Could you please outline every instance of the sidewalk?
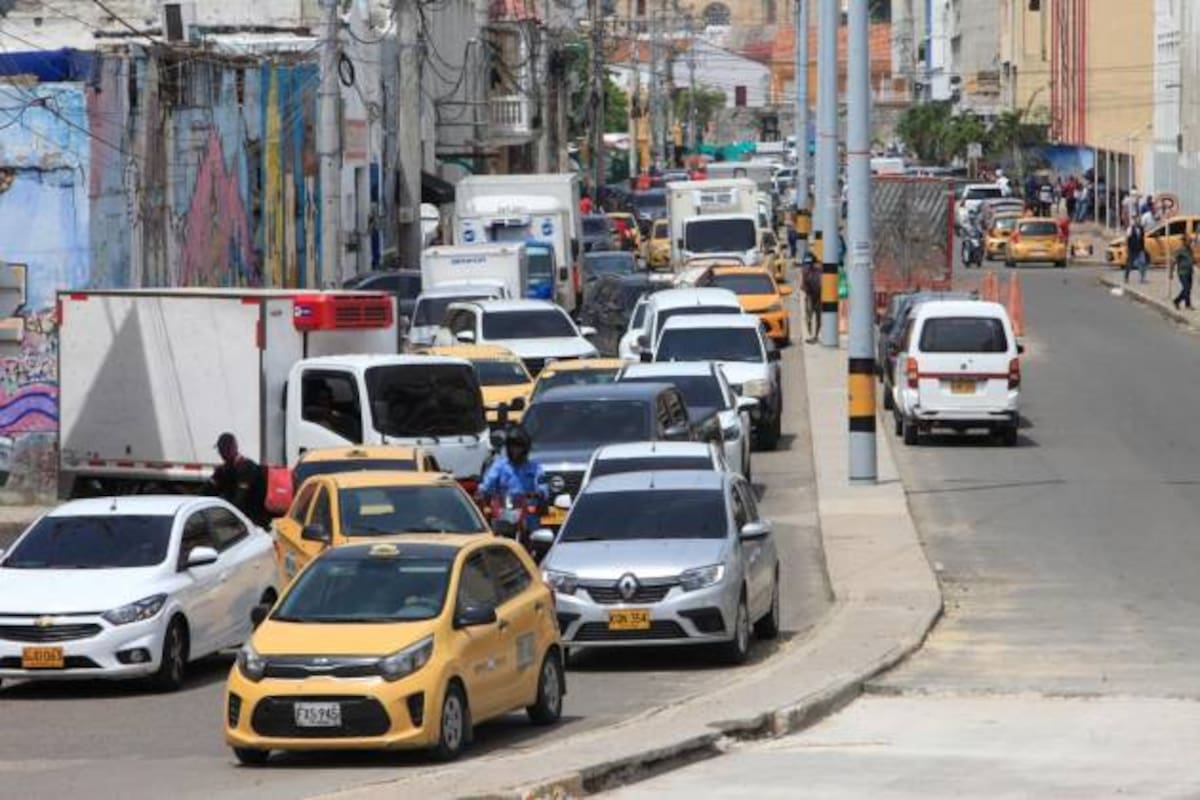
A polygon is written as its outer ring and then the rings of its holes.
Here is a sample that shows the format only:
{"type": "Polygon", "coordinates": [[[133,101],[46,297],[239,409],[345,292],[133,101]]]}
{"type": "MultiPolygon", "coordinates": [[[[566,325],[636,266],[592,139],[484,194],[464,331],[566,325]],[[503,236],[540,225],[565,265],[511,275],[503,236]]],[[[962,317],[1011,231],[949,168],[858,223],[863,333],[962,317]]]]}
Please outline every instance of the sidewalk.
{"type": "MultiPolygon", "coordinates": [[[[1118,269],[1113,269],[1102,274],[1099,279],[1100,283],[1122,293],[1129,300],[1146,305],[1168,319],[1189,327],[1200,327],[1200,311],[1190,311],[1185,308],[1177,310],[1173,307],[1171,300],[1179,291],[1179,281],[1168,279],[1168,269],[1162,268],[1147,269],[1146,284],[1140,283],[1136,270],[1131,271],[1129,283],[1125,283],[1122,271],[1118,269]]],[[[1200,294],[1193,288],[1193,305],[1200,307],[1200,294]]]]}
{"type": "Polygon", "coordinates": [[[821,530],[835,602],[823,623],[810,636],[787,647],[759,666],[742,672],[719,690],[661,707],[609,727],[568,737],[557,743],[469,758],[449,767],[412,770],[393,781],[336,793],[341,798],[449,795],[495,798],[579,797],[716,754],[733,740],[776,737],[803,729],[858,697],[865,681],[896,664],[919,647],[942,608],[940,591],[919,543],[886,436],[880,434],[880,483],[875,486],[847,486],[846,353],[798,344],[804,349],[821,530]]]}

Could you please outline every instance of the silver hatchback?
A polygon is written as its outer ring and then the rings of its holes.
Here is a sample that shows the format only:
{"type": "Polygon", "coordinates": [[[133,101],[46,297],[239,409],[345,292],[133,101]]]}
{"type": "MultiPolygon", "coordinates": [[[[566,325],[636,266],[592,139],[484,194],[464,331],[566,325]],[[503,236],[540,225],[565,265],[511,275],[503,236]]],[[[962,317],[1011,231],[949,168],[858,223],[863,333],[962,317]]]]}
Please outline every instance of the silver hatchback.
{"type": "Polygon", "coordinates": [[[550,531],[537,531],[533,540],[553,544],[542,563],[545,579],[555,589],[558,618],[564,644],[570,647],[719,644],[727,661],[739,663],[748,657],[752,631],[762,638],[775,638],[779,629],[779,559],[769,522],[760,518],[752,489],[742,476],[727,472],[660,471],[617,474],[595,478],[581,491],[556,538],[550,531]]]}

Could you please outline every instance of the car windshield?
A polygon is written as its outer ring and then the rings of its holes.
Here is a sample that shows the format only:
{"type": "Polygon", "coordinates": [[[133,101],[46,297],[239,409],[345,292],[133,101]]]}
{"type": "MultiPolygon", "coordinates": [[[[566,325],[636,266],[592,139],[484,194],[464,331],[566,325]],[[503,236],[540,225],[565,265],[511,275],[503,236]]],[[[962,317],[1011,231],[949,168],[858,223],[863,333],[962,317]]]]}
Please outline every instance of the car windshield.
{"type": "Polygon", "coordinates": [[[1010,231],[1014,229],[1018,219],[1014,217],[1002,217],[995,220],[994,225],[997,230],[1004,231],[1010,231]]]}
{"type": "Polygon", "coordinates": [[[608,218],[604,216],[585,216],[582,221],[583,223],[583,233],[586,235],[600,235],[610,232],[610,222],[608,218]]]}
{"type": "Polygon", "coordinates": [[[534,403],[525,414],[522,422],[536,448],[565,446],[594,447],[604,444],[641,441],[651,439],[646,402],[641,400],[582,400],[566,402],[534,403]]]}
{"type": "Polygon", "coordinates": [[[768,275],[761,273],[727,273],[713,275],[709,284],[714,287],[727,289],[739,295],[772,295],[776,293],[776,287],[768,275]]]}
{"type": "Polygon", "coordinates": [[[712,458],[707,456],[648,456],[631,458],[611,458],[597,459],[592,468],[591,478],[594,479],[605,475],[652,471],[683,470],[692,471],[711,471],[715,470],[712,458]]]}
{"type": "Polygon", "coordinates": [[[1055,222],[1049,221],[1043,222],[1024,222],[1020,224],[1018,231],[1021,236],[1032,237],[1050,237],[1058,235],[1058,228],[1055,222]]]}
{"type": "Polygon", "coordinates": [[[676,361],[699,361],[760,362],[764,360],[757,332],[749,328],[683,328],[664,331],[660,338],[654,359],[661,362],[676,361]]]}
{"type": "Polygon", "coordinates": [[[562,311],[554,309],[523,311],[487,312],[483,317],[483,336],[485,340],[501,340],[544,338],[576,337],[576,332],[567,316],[562,311]]]}
{"type": "Polygon", "coordinates": [[[1008,339],[1001,319],[982,317],[939,317],[926,320],[920,338],[920,351],[927,353],[1005,353],[1008,348],[1008,339]]]}
{"type": "Polygon", "coordinates": [[[531,248],[527,250],[528,278],[531,283],[542,283],[554,280],[554,255],[552,250],[540,248],[531,248]]]}
{"type": "Polygon", "coordinates": [[[103,569],[149,567],[161,564],[167,557],[174,517],[169,515],[113,515],[99,516],[47,516],[38,521],[3,560],[2,567],[12,569],[103,569]]]}
{"type": "Polygon", "coordinates": [[[317,475],[336,474],[363,471],[396,471],[407,472],[416,470],[416,462],[411,459],[342,459],[323,461],[301,462],[294,468],[292,482],[297,488],[308,479],[317,475]]]}
{"type": "Polygon", "coordinates": [[[656,210],[665,209],[667,203],[666,198],[666,193],[663,191],[650,191],[633,194],[631,198],[631,203],[634,208],[643,213],[656,210]]]}
{"type": "Polygon", "coordinates": [[[481,391],[474,369],[467,365],[434,363],[369,367],[366,371],[365,378],[374,427],[385,436],[402,437],[475,436],[486,427],[481,391]]]}
{"type": "Polygon", "coordinates": [[[755,249],[757,245],[757,234],[755,221],[751,219],[701,219],[685,224],[685,249],[693,253],[741,252],[755,249]]]}
{"type": "Polygon", "coordinates": [[[486,298],[487,295],[479,293],[467,293],[467,294],[430,297],[421,297],[418,301],[414,310],[413,326],[433,326],[440,325],[444,320],[446,311],[450,304],[458,302],[486,298]]]}
{"type": "Polygon", "coordinates": [[[1003,196],[1003,190],[999,187],[971,187],[965,190],[964,199],[969,200],[981,200],[986,199],[999,198],[1003,196]]]}
{"type": "Polygon", "coordinates": [[[283,622],[316,623],[384,623],[433,619],[440,614],[447,594],[452,558],[380,557],[368,555],[358,559],[340,558],[319,558],[300,575],[271,618],[283,622]]]}
{"type": "Polygon", "coordinates": [[[409,532],[454,533],[474,533],[486,530],[474,506],[458,485],[438,486],[384,486],[339,489],[338,496],[342,533],[346,536],[390,535],[409,532]]]}
{"type": "Polygon", "coordinates": [[[718,379],[710,374],[708,375],[643,375],[623,378],[621,383],[668,383],[677,387],[682,394],[686,405],[689,411],[719,409],[723,410],[727,408],[718,379]]]}
{"type": "Polygon", "coordinates": [[[608,251],[597,253],[588,253],[584,259],[584,270],[587,275],[594,276],[605,274],[633,274],[636,269],[636,263],[632,254],[619,251],[608,251]]]}
{"type": "Polygon", "coordinates": [[[670,234],[669,229],[669,224],[663,220],[655,223],[652,234],[652,238],[657,239],[668,239],[670,234]]]}
{"type": "Polygon", "coordinates": [[[617,367],[599,369],[581,369],[548,373],[544,372],[538,377],[539,379],[532,397],[536,397],[551,389],[567,386],[608,384],[614,381],[618,371],[617,367]]]}
{"type": "Polygon", "coordinates": [[[724,496],[720,490],[653,490],[655,491],[583,492],[572,510],[563,528],[558,542],[655,539],[722,539],[728,534],[724,496]]]}
{"type": "Polygon", "coordinates": [[[508,386],[525,384],[531,382],[530,377],[520,362],[512,361],[490,360],[492,361],[475,361],[474,364],[482,386],[508,386]]]}

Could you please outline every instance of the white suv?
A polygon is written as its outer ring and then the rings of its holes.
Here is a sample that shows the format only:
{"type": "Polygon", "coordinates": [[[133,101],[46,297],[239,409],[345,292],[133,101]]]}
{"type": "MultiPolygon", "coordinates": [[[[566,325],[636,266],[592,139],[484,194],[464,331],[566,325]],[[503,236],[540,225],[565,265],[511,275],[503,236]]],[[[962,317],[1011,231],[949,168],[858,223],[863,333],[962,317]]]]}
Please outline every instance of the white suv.
{"type": "Polygon", "coordinates": [[[933,301],[920,305],[906,326],[897,360],[894,395],[896,432],[909,445],[917,445],[920,435],[939,427],[963,431],[982,428],[999,435],[1006,446],[1017,444],[1021,374],[1019,356],[1024,347],[1017,343],[1006,308],[997,303],[973,301],[933,301]]]}
{"type": "Polygon", "coordinates": [[[435,337],[435,344],[446,346],[457,344],[491,344],[506,348],[521,358],[531,375],[536,377],[549,361],[597,358],[599,353],[589,340],[597,333],[593,327],[579,328],[561,307],[548,300],[513,299],[509,300],[484,300],[451,304],[447,310],[445,320],[435,337]]]}

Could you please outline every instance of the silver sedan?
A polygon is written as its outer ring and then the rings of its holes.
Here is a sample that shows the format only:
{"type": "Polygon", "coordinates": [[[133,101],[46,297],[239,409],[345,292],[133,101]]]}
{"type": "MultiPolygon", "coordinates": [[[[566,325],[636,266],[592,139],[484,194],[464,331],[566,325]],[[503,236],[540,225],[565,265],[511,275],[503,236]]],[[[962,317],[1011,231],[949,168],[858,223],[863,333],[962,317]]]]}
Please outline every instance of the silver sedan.
{"type": "Polygon", "coordinates": [[[718,644],[726,660],[738,664],[748,657],[752,632],[763,638],[775,638],[779,629],[779,561],[769,522],[760,518],[752,490],[744,478],[732,472],[664,471],[617,474],[595,478],[581,491],[557,537],[547,529],[534,534],[534,542],[552,545],[542,564],[545,578],[556,591],[557,612],[564,645],[571,647],[718,644]]]}

